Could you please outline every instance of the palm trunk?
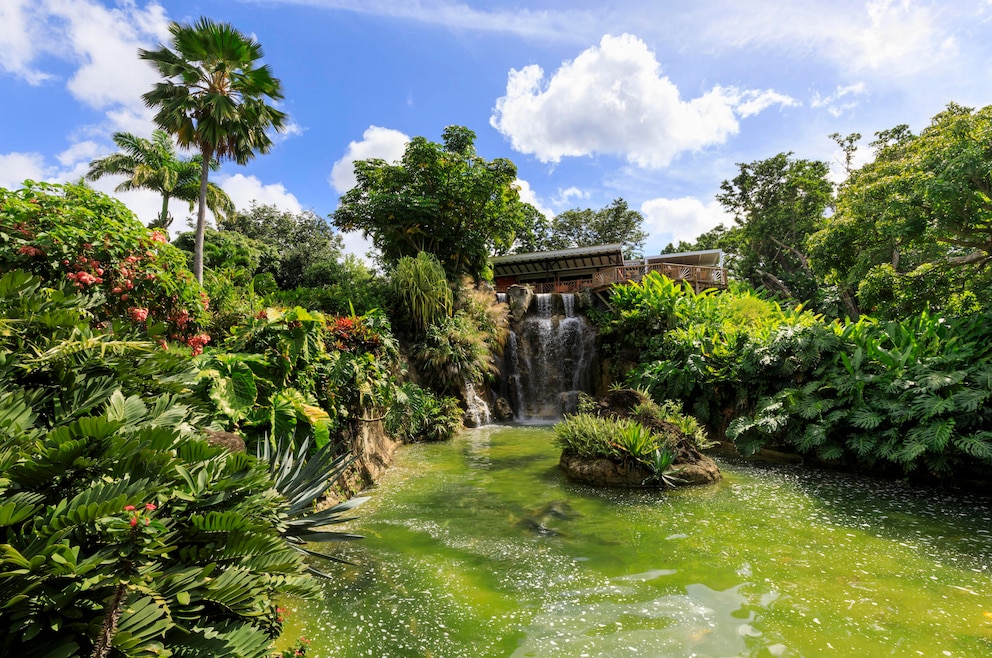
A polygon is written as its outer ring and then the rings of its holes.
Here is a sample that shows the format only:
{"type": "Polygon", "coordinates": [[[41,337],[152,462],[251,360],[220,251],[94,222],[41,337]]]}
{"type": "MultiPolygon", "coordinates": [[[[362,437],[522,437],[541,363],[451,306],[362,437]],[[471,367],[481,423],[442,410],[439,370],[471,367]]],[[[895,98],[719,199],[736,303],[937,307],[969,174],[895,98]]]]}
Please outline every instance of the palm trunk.
{"type": "Polygon", "coordinates": [[[203,279],[203,256],[205,229],[206,200],[208,183],[208,177],[210,157],[211,153],[205,149],[203,151],[199,198],[199,203],[195,238],[193,266],[195,279],[202,285],[203,279]]]}
{"type": "Polygon", "coordinates": [[[169,225],[168,218],[168,214],[169,196],[167,193],[163,193],[163,201],[162,208],[159,220],[159,225],[163,230],[167,231],[169,225]]]}

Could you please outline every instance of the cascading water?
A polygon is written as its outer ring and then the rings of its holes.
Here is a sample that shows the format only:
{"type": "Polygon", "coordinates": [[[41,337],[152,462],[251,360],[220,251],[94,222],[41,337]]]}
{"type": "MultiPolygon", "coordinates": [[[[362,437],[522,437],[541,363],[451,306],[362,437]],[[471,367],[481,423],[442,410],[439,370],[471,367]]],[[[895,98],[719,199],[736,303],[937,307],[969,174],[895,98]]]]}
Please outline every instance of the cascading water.
{"type": "Polygon", "coordinates": [[[509,337],[504,358],[504,389],[514,408],[515,418],[523,419],[556,418],[567,412],[575,412],[579,392],[593,392],[592,366],[595,355],[595,334],[585,317],[575,312],[575,294],[536,294],[530,307],[509,337]]]}

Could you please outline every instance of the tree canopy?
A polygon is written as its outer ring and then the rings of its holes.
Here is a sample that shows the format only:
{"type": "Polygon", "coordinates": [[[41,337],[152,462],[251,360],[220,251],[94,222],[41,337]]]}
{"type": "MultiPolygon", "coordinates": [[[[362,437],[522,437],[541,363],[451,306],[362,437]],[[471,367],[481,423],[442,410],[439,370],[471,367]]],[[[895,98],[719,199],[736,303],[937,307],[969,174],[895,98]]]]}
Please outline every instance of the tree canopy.
{"type": "Polygon", "coordinates": [[[256,152],[266,153],[272,145],[269,129],[282,130],[285,114],[266,102],[270,99],[276,102],[282,98],[281,84],[268,67],[257,65],[263,54],[259,44],[230,25],[202,18],[192,25],[172,23],[170,27],[174,50],[164,46],[155,51],[139,50],[139,56],[152,63],[164,79],[142,97],[146,105],[157,110],[154,120],[162,129],[175,136],[182,147],[192,147],[199,150],[202,158],[194,259],[194,276],[203,283],[203,246],[209,170],[213,160],[231,159],[242,165],[254,158],[256,152]]]}
{"type": "Polygon", "coordinates": [[[837,211],[810,240],[810,255],[815,269],[857,298],[860,307],[891,317],[916,312],[928,305],[933,309],[953,308],[969,299],[988,299],[987,264],[992,257],[992,105],[977,111],[951,103],[917,136],[904,125],[876,133],[874,160],[853,172],[838,193],[837,211]]]}
{"type": "Polygon", "coordinates": [[[833,202],[833,186],[828,178],[829,166],[826,162],[794,158],[791,153],[781,153],[768,159],[739,164],[740,173],[734,179],[723,181],[717,200],[734,216],[737,226],[720,238],[722,245],[734,252],[733,266],[736,276],[758,286],[764,286],[781,295],[800,301],[816,301],[818,294],[818,283],[809,263],[806,247],[806,238],[822,226],[826,212],[833,202]]]}
{"type": "Polygon", "coordinates": [[[309,210],[296,213],[281,210],[271,205],[252,204],[249,210],[240,212],[220,223],[221,233],[237,233],[268,247],[274,255],[267,254],[260,260],[257,272],[271,272],[280,288],[291,289],[300,286],[319,286],[329,282],[322,279],[337,279],[336,268],[342,257],[343,244],[340,235],[336,234],[326,219],[309,210]]]}
{"type": "Polygon", "coordinates": [[[631,210],[624,199],[619,198],[600,210],[584,209],[573,209],[562,212],[549,222],[543,216],[534,218],[516,246],[517,253],[574,248],[618,243],[623,245],[624,255],[628,258],[641,257],[647,233],[642,230],[644,217],[639,211],[631,210]]]}
{"type": "Polygon", "coordinates": [[[432,142],[423,137],[415,137],[407,145],[402,159],[392,164],[378,158],[355,162],[356,186],[344,194],[332,218],[337,228],[347,231],[359,230],[372,239],[385,265],[392,266],[405,256],[415,257],[425,251],[437,257],[450,279],[464,273],[480,278],[487,273],[489,255],[507,251],[531,214],[519,197],[515,165],[507,159],[486,160],[477,154],[474,146],[475,132],[460,126],[449,126],[444,129],[441,144],[432,142]]]}

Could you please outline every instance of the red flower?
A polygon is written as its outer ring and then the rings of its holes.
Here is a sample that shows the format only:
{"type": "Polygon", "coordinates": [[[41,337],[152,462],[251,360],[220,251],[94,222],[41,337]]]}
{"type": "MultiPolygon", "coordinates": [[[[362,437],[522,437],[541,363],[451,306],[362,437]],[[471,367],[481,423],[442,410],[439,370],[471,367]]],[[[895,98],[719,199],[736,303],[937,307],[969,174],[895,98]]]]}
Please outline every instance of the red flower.
{"type": "Polygon", "coordinates": [[[133,516],[132,516],[130,520],[130,524],[133,528],[134,527],[137,525],[137,517],[133,516]]]}
{"type": "Polygon", "coordinates": [[[145,322],[148,316],[149,312],[147,308],[141,308],[133,307],[129,309],[129,313],[133,321],[137,323],[145,322]]]}
{"type": "Polygon", "coordinates": [[[146,503],[145,505],[145,509],[151,511],[157,509],[156,505],[152,503],[146,503]]]}
{"type": "Polygon", "coordinates": [[[136,509],[135,506],[131,505],[126,505],[123,509],[126,511],[133,511],[136,509]]]}

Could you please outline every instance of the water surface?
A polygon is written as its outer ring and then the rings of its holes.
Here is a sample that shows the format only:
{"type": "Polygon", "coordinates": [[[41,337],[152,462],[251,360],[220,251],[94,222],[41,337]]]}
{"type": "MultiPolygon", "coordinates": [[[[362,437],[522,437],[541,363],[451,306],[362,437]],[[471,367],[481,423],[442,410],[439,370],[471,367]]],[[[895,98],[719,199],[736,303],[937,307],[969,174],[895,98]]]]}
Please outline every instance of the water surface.
{"type": "Polygon", "coordinates": [[[335,568],[339,578],[328,585],[322,602],[291,602],[285,638],[303,634],[313,641],[311,656],[431,656],[439,658],[495,656],[992,656],[992,502],[827,472],[721,463],[726,480],[715,486],[666,492],[599,490],[569,482],[559,471],[549,427],[488,427],[464,433],[450,444],[407,446],[349,528],[367,536],[337,553],[358,565],[335,568]]]}

